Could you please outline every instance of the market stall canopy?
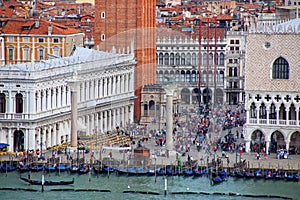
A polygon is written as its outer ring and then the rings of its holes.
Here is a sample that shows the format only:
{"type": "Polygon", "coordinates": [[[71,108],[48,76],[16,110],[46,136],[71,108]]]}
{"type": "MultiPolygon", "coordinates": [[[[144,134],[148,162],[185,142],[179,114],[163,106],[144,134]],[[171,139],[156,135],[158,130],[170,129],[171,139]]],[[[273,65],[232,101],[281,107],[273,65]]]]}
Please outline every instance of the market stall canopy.
{"type": "Polygon", "coordinates": [[[0,148],[3,148],[9,146],[9,144],[4,143],[0,143],[0,148]]]}

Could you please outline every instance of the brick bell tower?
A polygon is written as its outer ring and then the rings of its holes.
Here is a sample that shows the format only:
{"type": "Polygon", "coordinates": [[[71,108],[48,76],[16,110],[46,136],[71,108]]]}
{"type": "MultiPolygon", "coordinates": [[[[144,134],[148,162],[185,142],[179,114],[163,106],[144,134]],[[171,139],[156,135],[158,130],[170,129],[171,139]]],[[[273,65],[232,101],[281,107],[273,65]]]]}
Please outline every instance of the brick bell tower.
{"type": "Polygon", "coordinates": [[[95,48],[105,51],[111,51],[114,46],[117,53],[128,53],[128,47],[132,47],[132,42],[134,42],[134,53],[137,63],[135,67],[134,88],[136,97],[134,105],[134,117],[135,121],[139,121],[141,113],[140,103],[141,101],[141,90],[144,85],[156,83],[156,0],[95,0],[95,19],[94,34],[95,48]]]}

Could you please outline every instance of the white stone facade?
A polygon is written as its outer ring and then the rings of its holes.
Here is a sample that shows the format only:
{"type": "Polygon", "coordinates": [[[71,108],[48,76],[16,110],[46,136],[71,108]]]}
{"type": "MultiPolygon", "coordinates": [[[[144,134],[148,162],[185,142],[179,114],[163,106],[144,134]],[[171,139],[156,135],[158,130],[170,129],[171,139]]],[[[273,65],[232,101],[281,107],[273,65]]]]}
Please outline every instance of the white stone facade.
{"type": "Polygon", "coordinates": [[[9,144],[9,151],[33,149],[42,149],[70,141],[71,115],[71,92],[69,81],[75,79],[78,81],[78,88],[77,95],[78,103],[77,107],[78,111],[78,129],[79,135],[91,135],[96,133],[103,133],[118,126],[122,127],[129,123],[133,123],[134,85],[134,66],[136,62],[132,54],[128,55],[121,54],[107,53],[94,50],[77,47],[73,55],[69,57],[49,60],[33,64],[33,63],[5,66],[0,69],[0,121],[1,127],[0,138],[0,142],[9,144]]]}
{"type": "Polygon", "coordinates": [[[163,84],[169,81],[168,79],[172,80],[178,87],[181,100],[181,104],[187,105],[198,104],[200,98],[201,103],[205,104],[208,100],[211,104],[215,100],[218,103],[223,103],[225,64],[225,55],[227,42],[225,38],[217,38],[217,41],[213,38],[209,40],[205,39],[201,39],[201,49],[199,54],[199,46],[200,48],[199,40],[186,37],[171,37],[167,38],[157,38],[156,44],[157,46],[156,50],[157,54],[157,83],[163,84]],[[200,78],[201,82],[199,82],[199,65],[200,67],[200,78]],[[214,81],[214,71],[216,71],[216,78],[214,81]],[[200,96],[199,94],[199,83],[200,85],[200,96]]]}
{"type": "Polygon", "coordinates": [[[274,151],[279,148],[288,150],[291,146],[299,148],[300,144],[300,81],[299,77],[300,71],[300,56],[299,52],[300,40],[300,19],[297,19],[275,25],[274,26],[260,27],[255,30],[252,29],[251,33],[247,36],[246,53],[245,90],[246,95],[245,102],[245,107],[247,110],[247,121],[244,127],[246,146],[247,151],[251,149],[255,143],[260,146],[260,149],[265,148],[266,150],[270,149],[274,151]]]}

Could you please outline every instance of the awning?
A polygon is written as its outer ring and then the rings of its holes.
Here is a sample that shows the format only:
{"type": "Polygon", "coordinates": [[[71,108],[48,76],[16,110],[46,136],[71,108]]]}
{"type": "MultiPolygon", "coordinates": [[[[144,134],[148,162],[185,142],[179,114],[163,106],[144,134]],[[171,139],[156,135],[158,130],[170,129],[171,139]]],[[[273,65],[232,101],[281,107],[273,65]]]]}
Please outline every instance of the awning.
{"type": "Polygon", "coordinates": [[[0,143],[0,148],[3,148],[9,146],[9,144],[4,143],[0,143]]]}

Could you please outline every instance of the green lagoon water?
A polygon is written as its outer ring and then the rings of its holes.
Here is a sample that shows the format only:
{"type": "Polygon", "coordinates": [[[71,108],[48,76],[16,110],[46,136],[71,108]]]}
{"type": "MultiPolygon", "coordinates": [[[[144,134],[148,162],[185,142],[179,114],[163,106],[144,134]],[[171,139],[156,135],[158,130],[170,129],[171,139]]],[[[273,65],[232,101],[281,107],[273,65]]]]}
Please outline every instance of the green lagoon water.
{"type": "MultiPolygon", "coordinates": [[[[74,200],[105,199],[114,200],[132,199],[136,200],[143,199],[147,200],[154,199],[200,199],[211,200],[216,199],[225,200],[244,200],[253,199],[258,200],[262,199],[285,199],[273,197],[275,196],[286,197],[291,199],[300,200],[300,184],[297,182],[290,182],[271,180],[253,180],[239,179],[231,177],[226,181],[217,185],[211,185],[210,180],[206,177],[187,177],[181,176],[167,177],[167,195],[164,195],[165,183],[165,177],[156,176],[131,176],[110,174],[109,178],[107,175],[72,175],[65,172],[59,174],[53,173],[44,175],[45,179],[53,181],[58,180],[70,180],[74,177],[76,182],[72,185],[66,186],[45,186],[43,193],[40,186],[29,185],[19,179],[20,173],[16,172],[6,173],[0,173],[0,199],[6,200],[15,199],[29,200],[30,199],[61,200],[59,199],[74,200]],[[148,192],[152,192],[156,194],[143,194],[148,192]],[[265,195],[272,195],[268,198],[265,195]],[[54,191],[56,190],[64,190],[62,191],[54,191]],[[244,195],[251,195],[250,197],[244,195]],[[253,196],[258,195],[258,197],[253,196]]],[[[40,180],[43,173],[32,173],[31,179],[40,180]]],[[[21,176],[27,177],[26,172],[21,176]]]]}

